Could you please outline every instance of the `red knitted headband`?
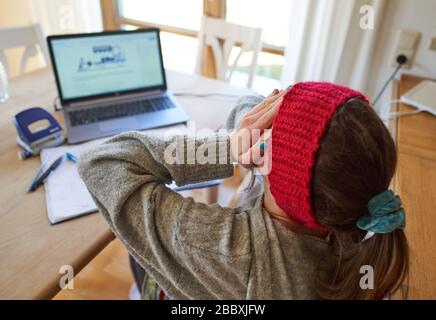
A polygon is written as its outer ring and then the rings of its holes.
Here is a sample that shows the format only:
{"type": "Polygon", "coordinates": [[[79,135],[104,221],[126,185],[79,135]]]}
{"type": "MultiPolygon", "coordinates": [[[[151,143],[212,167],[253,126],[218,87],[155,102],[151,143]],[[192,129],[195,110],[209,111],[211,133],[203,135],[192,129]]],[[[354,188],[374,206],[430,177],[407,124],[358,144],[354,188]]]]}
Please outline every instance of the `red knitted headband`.
{"type": "Polygon", "coordinates": [[[333,115],[341,105],[352,98],[359,98],[368,102],[367,97],[362,93],[340,85],[324,82],[302,82],[294,85],[285,95],[281,106],[273,124],[272,137],[272,169],[269,175],[270,189],[278,206],[294,221],[308,228],[327,229],[318,223],[313,213],[311,203],[311,188],[312,172],[315,161],[316,154],[323,136],[333,115]]]}

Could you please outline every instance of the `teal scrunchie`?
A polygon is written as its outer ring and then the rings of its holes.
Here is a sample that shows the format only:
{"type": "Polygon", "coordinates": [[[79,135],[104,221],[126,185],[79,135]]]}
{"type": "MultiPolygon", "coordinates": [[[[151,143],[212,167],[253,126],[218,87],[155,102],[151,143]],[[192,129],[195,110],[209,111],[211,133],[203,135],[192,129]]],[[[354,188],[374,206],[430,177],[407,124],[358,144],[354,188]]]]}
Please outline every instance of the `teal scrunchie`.
{"type": "Polygon", "coordinates": [[[372,198],[368,203],[368,209],[369,215],[366,215],[359,218],[356,224],[359,229],[373,233],[389,233],[398,228],[405,228],[405,214],[403,209],[401,206],[401,201],[399,197],[394,194],[391,190],[387,190],[372,198]]]}

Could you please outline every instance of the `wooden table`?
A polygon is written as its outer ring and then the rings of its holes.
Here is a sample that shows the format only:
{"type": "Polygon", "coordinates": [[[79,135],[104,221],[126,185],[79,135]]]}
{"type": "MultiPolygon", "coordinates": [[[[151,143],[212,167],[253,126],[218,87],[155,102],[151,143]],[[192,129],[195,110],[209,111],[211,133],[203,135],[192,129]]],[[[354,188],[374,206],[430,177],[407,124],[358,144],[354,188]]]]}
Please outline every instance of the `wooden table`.
{"type": "MultiPolygon", "coordinates": [[[[34,106],[41,106],[53,113],[53,100],[57,94],[52,71],[47,68],[23,76],[10,81],[10,98],[6,103],[0,104],[0,273],[0,299],[49,299],[59,291],[60,268],[64,265],[72,265],[76,274],[114,238],[100,214],[92,214],[52,226],[48,221],[43,187],[32,193],[26,194],[26,188],[40,161],[38,156],[21,162],[17,157],[18,148],[15,141],[16,132],[12,122],[13,116],[23,109],[34,106]]],[[[235,98],[203,97],[182,96],[177,98],[187,113],[195,123],[197,129],[205,128],[216,129],[223,124],[234,104],[235,98]]],[[[234,87],[224,82],[167,70],[168,84],[172,92],[220,93],[239,95],[250,93],[247,89],[234,87]]],[[[54,116],[63,124],[61,113],[57,112],[54,116]]]]}
{"type": "MultiPolygon", "coordinates": [[[[426,113],[421,113],[416,115],[397,118],[396,137],[398,152],[398,167],[394,185],[396,192],[401,196],[406,213],[406,233],[411,251],[411,262],[408,299],[436,299],[436,117],[426,113]]],[[[424,78],[407,75],[403,75],[397,85],[396,95],[397,99],[406,92],[420,83],[424,78]]],[[[412,108],[399,103],[395,108],[400,111],[412,111],[412,108]]]]}

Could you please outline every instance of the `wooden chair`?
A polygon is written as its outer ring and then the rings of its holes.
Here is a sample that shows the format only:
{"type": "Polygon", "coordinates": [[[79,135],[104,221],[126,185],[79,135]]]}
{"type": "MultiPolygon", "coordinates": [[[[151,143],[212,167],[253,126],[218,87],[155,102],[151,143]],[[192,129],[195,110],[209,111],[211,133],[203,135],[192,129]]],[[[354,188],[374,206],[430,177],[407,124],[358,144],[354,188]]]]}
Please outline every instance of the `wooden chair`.
{"type": "Polygon", "coordinates": [[[25,47],[25,49],[20,60],[19,69],[20,74],[25,71],[29,58],[37,55],[38,53],[37,47],[38,45],[46,65],[49,63],[49,56],[42,30],[39,24],[31,24],[33,25],[6,28],[0,29],[0,61],[3,65],[7,73],[9,74],[9,63],[6,55],[4,51],[7,49],[19,47],[25,47]]]}
{"type": "MultiPolygon", "coordinates": [[[[239,60],[243,53],[252,51],[253,53],[249,70],[249,75],[247,83],[248,88],[252,87],[256,71],[258,57],[261,47],[261,37],[262,29],[243,26],[226,22],[225,20],[203,16],[199,33],[199,40],[195,71],[197,74],[201,74],[204,61],[205,51],[206,45],[211,46],[214,57],[217,75],[219,80],[229,81],[237,66],[239,60]],[[232,49],[238,44],[241,48],[232,64],[229,60],[232,49]]],[[[208,189],[208,203],[215,203],[218,198],[218,186],[208,189]]]]}
{"type": "Polygon", "coordinates": [[[249,75],[246,87],[251,88],[254,80],[257,65],[257,61],[261,46],[261,28],[253,28],[230,23],[224,20],[203,16],[199,34],[199,41],[195,73],[201,74],[203,63],[205,48],[208,44],[212,49],[215,61],[217,76],[219,80],[229,81],[237,66],[238,60],[244,52],[253,52],[251,63],[249,70],[249,75]],[[240,50],[234,62],[230,63],[229,59],[232,50],[236,45],[240,45],[240,50]]]}

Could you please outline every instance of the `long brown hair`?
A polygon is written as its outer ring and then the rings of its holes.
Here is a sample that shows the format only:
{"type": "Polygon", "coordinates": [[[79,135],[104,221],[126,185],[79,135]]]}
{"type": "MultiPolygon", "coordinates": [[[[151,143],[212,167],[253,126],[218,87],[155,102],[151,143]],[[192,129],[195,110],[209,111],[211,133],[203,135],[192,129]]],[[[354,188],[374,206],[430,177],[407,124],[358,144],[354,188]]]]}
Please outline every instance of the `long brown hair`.
{"type": "Polygon", "coordinates": [[[396,291],[404,281],[408,273],[409,259],[408,245],[403,230],[399,229],[387,234],[377,234],[362,243],[365,232],[356,227],[356,221],[362,216],[367,214],[367,204],[372,197],[388,189],[396,168],[397,156],[394,142],[386,127],[371,107],[364,100],[352,99],[341,106],[333,117],[321,142],[314,168],[312,184],[312,204],[315,215],[319,222],[333,230],[331,238],[331,246],[335,259],[335,266],[331,279],[322,279],[318,277],[316,286],[319,296],[324,299],[381,299],[396,291]],[[361,288],[360,282],[363,275],[359,272],[364,264],[373,267],[374,289],[361,288]]]}

